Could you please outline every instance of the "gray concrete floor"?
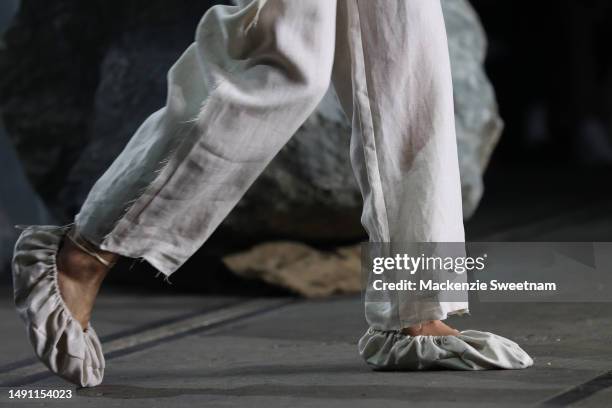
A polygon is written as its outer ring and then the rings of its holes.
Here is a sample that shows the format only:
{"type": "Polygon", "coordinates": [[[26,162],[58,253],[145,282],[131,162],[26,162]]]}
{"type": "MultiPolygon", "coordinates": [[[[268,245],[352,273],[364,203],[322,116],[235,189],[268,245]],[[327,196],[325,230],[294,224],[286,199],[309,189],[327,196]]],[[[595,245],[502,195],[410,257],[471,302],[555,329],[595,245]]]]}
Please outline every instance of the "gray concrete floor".
{"type": "MultiPolygon", "coordinates": [[[[108,356],[105,384],[98,388],[77,390],[74,399],[59,401],[8,401],[8,389],[74,389],[71,385],[46,374],[32,382],[12,376],[10,363],[39,364],[28,360],[31,355],[22,327],[16,319],[8,302],[2,303],[1,316],[4,320],[3,351],[0,362],[0,380],[13,382],[11,387],[2,387],[0,402],[26,406],[139,406],[299,407],[344,406],[359,407],[424,406],[441,407],[484,406],[532,406],[557,396],[558,406],[570,403],[588,407],[609,406],[612,393],[598,377],[610,370],[612,359],[611,304],[497,304],[472,302],[472,316],[451,318],[451,323],[460,329],[471,328],[496,332],[520,343],[535,359],[535,367],[519,371],[457,372],[452,371],[385,373],[370,371],[357,356],[356,341],[365,329],[359,297],[341,297],[319,301],[303,301],[285,302],[243,317],[174,337],[169,336],[157,342],[108,356]],[[582,391],[570,390],[579,384],[592,384],[582,391]]],[[[130,335],[192,315],[210,315],[247,299],[147,296],[106,293],[97,309],[94,321],[100,334],[107,339],[130,335]]]]}

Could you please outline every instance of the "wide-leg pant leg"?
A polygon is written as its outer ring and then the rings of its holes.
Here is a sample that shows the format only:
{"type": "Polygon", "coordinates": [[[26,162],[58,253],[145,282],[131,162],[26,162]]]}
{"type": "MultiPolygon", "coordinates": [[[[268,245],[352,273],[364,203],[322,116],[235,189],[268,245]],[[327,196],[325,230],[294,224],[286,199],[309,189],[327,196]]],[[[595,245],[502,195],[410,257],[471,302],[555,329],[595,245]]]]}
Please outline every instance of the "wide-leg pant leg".
{"type": "MultiPolygon", "coordinates": [[[[338,0],[336,62],[334,66],[334,85],[345,110],[352,117],[351,160],[364,200],[362,222],[372,242],[398,243],[397,249],[403,248],[405,243],[438,242],[464,242],[460,183],[455,130],[451,73],[445,25],[439,0],[338,0]]],[[[396,330],[428,320],[443,319],[449,314],[466,312],[469,306],[462,295],[459,301],[445,302],[417,301],[407,292],[387,293],[384,302],[366,290],[366,318],[372,327],[384,330],[396,330]]]]}
{"type": "Polygon", "coordinates": [[[76,229],[87,239],[101,248],[127,257],[142,258],[167,275],[171,274],[197,250],[226,216],[273,157],[314,110],[329,87],[334,57],[335,40],[336,0],[254,0],[245,6],[216,6],[209,10],[200,22],[194,41],[168,73],[168,93],[166,106],[145,121],[113,164],[95,184],[75,220],[76,229]]]}

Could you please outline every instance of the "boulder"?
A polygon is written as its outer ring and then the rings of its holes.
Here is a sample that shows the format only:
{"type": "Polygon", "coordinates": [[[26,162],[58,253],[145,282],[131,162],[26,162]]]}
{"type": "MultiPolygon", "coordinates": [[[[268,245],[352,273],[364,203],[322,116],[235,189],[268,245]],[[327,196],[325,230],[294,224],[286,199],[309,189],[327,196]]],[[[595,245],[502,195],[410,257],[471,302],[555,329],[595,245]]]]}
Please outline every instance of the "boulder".
{"type": "MultiPolygon", "coordinates": [[[[13,227],[17,224],[44,224],[52,221],[45,207],[38,196],[34,191],[26,178],[15,151],[6,134],[3,122],[0,117],[0,162],[2,166],[3,181],[0,185],[0,274],[8,271],[9,262],[12,257],[13,246],[19,232],[13,227]]],[[[4,0],[0,5],[0,34],[2,34],[15,14],[18,6],[18,0],[4,0]]],[[[4,44],[0,36],[0,50],[4,48],[4,44]]]]}
{"type": "Polygon", "coordinates": [[[14,244],[19,232],[14,226],[20,224],[49,224],[54,222],[48,213],[47,209],[29,183],[24,174],[14,149],[8,140],[2,126],[2,121],[0,121],[0,163],[2,163],[2,171],[5,176],[0,184],[0,275],[6,274],[9,270],[9,265],[12,255],[14,244]]]}

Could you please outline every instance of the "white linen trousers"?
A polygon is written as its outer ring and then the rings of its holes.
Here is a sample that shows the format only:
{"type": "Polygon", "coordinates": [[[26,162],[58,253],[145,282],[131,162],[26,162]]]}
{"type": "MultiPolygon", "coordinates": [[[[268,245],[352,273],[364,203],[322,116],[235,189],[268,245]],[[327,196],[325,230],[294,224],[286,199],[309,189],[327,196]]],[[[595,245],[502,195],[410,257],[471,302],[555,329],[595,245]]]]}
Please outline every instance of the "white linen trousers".
{"type": "MultiPolygon", "coordinates": [[[[439,0],[253,0],[241,6],[213,6],[201,19],[193,42],[168,73],[167,105],[147,118],[105,174],[96,182],[75,220],[76,229],[87,239],[103,249],[131,258],[143,258],[167,276],[174,272],[205,242],[267,165],[314,110],[332,83],[351,124],[350,159],[363,196],[362,222],[372,242],[464,242],[464,238],[450,66],[445,26],[439,0]]],[[[399,294],[389,302],[366,302],[366,319],[375,329],[396,330],[427,320],[444,319],[448,314],[467,312],[467,302],[414,302],[408,294],[399,294]]]]}

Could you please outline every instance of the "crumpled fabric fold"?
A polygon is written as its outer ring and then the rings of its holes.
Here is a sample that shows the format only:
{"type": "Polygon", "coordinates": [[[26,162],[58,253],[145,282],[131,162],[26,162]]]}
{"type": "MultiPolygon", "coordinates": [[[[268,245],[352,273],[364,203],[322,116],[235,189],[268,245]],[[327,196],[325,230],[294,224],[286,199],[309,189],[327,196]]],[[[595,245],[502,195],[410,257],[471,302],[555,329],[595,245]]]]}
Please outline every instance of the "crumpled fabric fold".
{"type": "Polygon", "coordinates": [[[29,340],[37,356],[52,372],[69,381],[83,387],[91,387],[100,384],[103,378],[105,363],[101,344],[95,331],[91,325],[84,331],[79,322],[74,319],[61,297],[57,281],[56,255],[63,237],[69,227],[41,226],[31,226],[24,230],[16,243],[13,261],[14,300],[18,314],[25,323],[29,340]]]}
{"type": "Polygon", "coordinates": [[[384,331],[370,328],[359,341],[359,352],[369,366],[376,370],[400,371],[443,369],[462,370],[517,369],[523,369],[533,365],[533,360],[518,344],[506,338],[492,333],[473,330],[466,330],[455,336],[409,336],[397,331],[384,331]]]}

